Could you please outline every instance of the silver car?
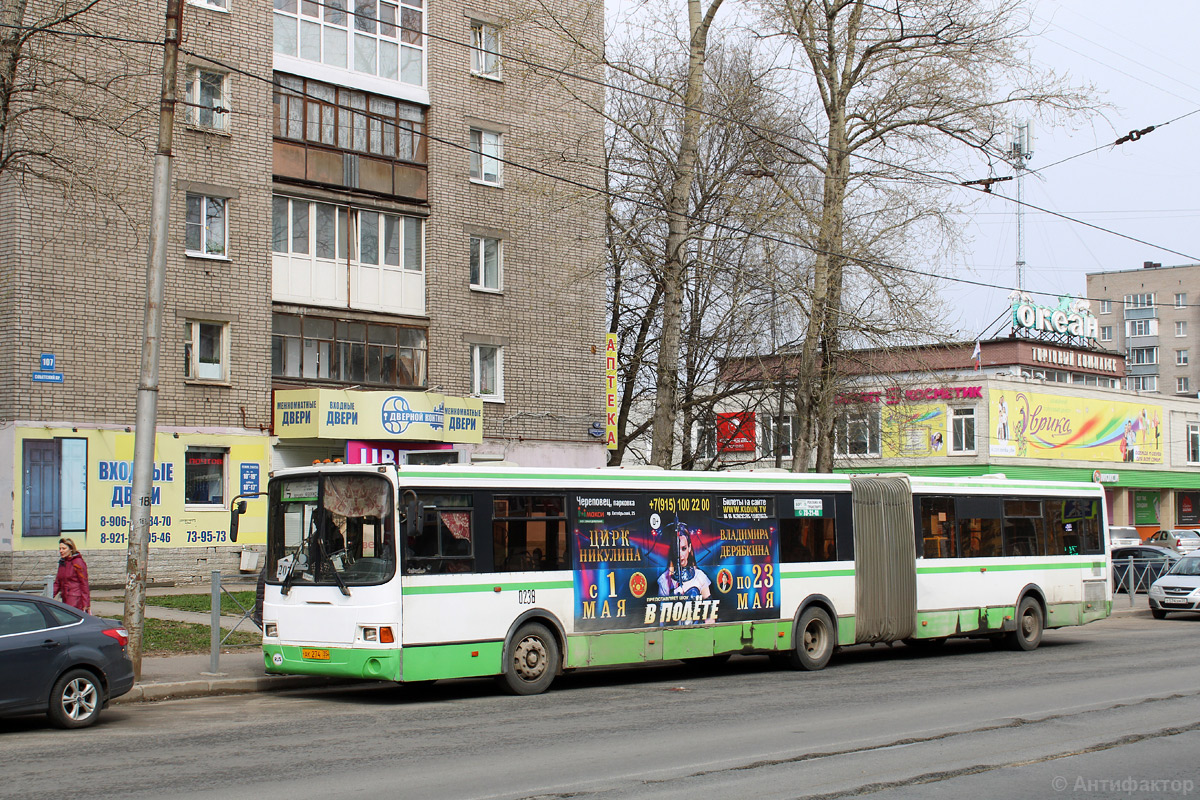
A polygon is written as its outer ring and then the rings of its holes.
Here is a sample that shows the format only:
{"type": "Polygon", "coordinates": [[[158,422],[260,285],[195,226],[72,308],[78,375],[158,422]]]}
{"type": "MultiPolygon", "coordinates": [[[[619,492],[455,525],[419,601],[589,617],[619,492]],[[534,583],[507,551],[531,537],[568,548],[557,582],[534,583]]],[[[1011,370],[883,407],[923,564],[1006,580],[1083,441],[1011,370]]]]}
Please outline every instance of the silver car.
{"type": "Polygon", "coordinates": [[[1108,530],[1111,546],[1112,548],[1121,547],[1136,546],[1142,544],[1142,540],[1136,528],[1129,526],[1110,526],[1108,530]]]}
{"type": "Polygon", "coordinates": [[[1176,529],[1174,530],[1161,530],[1146,540],[1145,544],[1155,545],[1172,549],[1182,554],[1189,553],[1200,548],[1200,533],[1194,530],[1176,529]]]}
{"type": "Polygon", "coordinates": [[[1157,619],[1163,619],[1170,611],[1187,611],[1200,612],[1200,551],[1179,559],[1166,574],[1156,580],[1151,586],[1149,592],[1149,602],[1152,614],[1157,619]]]}

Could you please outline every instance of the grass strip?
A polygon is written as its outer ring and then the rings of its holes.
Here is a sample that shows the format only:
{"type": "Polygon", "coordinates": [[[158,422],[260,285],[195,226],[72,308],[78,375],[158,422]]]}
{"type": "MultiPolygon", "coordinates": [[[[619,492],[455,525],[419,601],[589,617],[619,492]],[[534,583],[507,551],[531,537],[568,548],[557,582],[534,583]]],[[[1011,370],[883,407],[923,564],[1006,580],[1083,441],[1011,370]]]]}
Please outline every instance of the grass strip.
{"type": "MultiPolygon", "coordinates": [[[[144,622],[143,643],[143,656],[162,656],[203,653],[210,653],[211,641],[211,634],[209,626],[191,623],[146,618],[144,622]]],[[[232,633],[222,647],[253,645],[261,645],[261,634],[239,630],[232,633]]],[[[120,620],[119,616],[109,618],[120,620]]],[[[222,636],[228,633],[223,631],[222,636]]]]}
{"type": "MultiPolygon", "coordinates": [[[[147,595],[145,604],[192,612],[211,613],[211,593],[200,593],[198,594],[147,595]]],[[[255,603],[255,590],[229,592],[223,591],[221,595],[221,614],[225,615],[240,616],[244,613],[234,602],[230,594],[237,598],[243,608],[251,611],[255,603]]]]}

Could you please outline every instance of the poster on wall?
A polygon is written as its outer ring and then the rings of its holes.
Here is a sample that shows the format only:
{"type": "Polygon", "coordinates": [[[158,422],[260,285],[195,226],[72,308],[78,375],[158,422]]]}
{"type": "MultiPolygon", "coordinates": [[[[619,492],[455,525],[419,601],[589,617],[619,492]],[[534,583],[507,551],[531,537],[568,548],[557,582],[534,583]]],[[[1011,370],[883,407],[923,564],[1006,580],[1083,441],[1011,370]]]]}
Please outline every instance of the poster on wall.
{"type": "Polygon", "coordinates": [[[946,437],[947,405],[919,403],[888,406],[882,410],[881,422],[882,458],[902,457],[911,458],[945,455],[947,450],[946,437]]]}
{"type": "Polygon", "coordinates": [[[1195,528],[1200,526],[1200,492],[1178,492],[1176,496],[1177,502],[1177,523],[1179,527],[1195,528]]]}
{"type": "Polygon", "coordinates": [[[1160,494],[1156,491],[1137,491],[1133,492],[1134,525],[1159,525],[1160,494]]]}
{"type": "Polygon", "coordinates": [[[1157,405],[1019,391],[992,391],[990,395],[990,429],[988,433],[991,455],[1003,457],[1155,464],[1163,463],[1163,408],[1157,405]]]}
{"type": "MultiPolygon", "coordinates": [[[[17,466],[35,451],[43,463],[60,464],[60,470],[20,471],[23,490],[14,494],[15,549],[55,549],[59,535],[69,535],[81,549],[126,549],[133,517],[134,434],[121,431],[66,428],[18,428],[17,466]],[[43,484],[61,474],[62,487],[52,492],[43,484]],[[41,523],[46,518],[61,520],[59,524],[49,528],[41,523]]],[[[235,495],[260,492],[269,466],[269,441],[267,435],[160,433],[156,438],[152,480],[149,543],[152,548],[228,545],[229,503],[235,495]]],[[[249,498],[247,514],[241,519],[239,544],[265,543],[265,499],[249,498]]]]}
{"type": "Polygon", "coordinates": [[[671,493],[578,496],[573,511],[571,544],[575,575],[575,628],[584,631],[704,625],[722,622],[778,618],[780,605],[778,581],[778,525],[772,496],[671,493]]]}

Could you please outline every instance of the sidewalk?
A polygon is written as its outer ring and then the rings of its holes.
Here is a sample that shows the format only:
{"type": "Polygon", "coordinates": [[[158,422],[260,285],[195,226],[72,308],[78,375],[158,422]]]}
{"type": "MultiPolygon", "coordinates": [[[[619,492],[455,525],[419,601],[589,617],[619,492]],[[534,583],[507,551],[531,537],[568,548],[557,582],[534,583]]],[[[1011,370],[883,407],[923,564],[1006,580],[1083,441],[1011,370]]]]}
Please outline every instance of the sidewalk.
{"type": "MultiPolygon", "coordinates": [[[[111,704],[274,691],[346,684],[345,680],[317,676],[271,675],[266,674],[261,649],[256,647],[222,649],[218,661],[218,672],[211,673],[211,657],[210,653],[142,658],[141,678],[129,693],[111,700],[111,704]]],[[[185,622],[207,626],[211,625],[211,614],[207,612],[191,612],[147,604],[144,611],[147,618],[185,622]]],[[[93,593],[91,613],[104,616],[120,616],[124,609],[122,592],[98,591],[93,593]]],[[[147,595],[188,594],[211,594],[211,587],[203,585],[177,587],[149,588],[147,595]]],[[[248,619],[242,620],[238,617],[221,616],[223,634],[236,626],[239,631],[254,632],[258,628],[248,619]]],[[[238,584],[227,588],[243,590],[254,586],[238,584]]]]}

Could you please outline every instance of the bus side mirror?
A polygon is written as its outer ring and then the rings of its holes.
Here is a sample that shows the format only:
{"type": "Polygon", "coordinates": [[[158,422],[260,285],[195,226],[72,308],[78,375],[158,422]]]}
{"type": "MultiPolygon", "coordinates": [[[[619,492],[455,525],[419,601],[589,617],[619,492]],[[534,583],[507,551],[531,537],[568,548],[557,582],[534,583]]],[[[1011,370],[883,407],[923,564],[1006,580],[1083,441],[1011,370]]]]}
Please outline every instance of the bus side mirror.
{"type": "Polygon", "coordinates": [[[229,530],[230,541],[236,543],[238,535],[239,515],[246,513],[247,507],[247,503],[244,499],[236,503],[231,509],[231,514],[229,530]]]}

